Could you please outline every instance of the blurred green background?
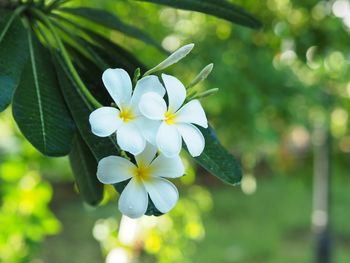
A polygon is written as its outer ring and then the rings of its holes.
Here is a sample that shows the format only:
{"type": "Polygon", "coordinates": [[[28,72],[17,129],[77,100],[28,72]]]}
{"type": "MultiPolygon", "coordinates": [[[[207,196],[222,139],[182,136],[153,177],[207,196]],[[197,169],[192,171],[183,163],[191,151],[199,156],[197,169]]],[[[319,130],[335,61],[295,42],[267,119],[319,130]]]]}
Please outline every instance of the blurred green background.
{"type": "MultiPolygon", "coordinates": [[[[241,185],[236,187],[226,186],[187,159],[187,175],[176,182],[180,189],[181,200],[172,212],[159,218],[143,218],[135,222],[122,218],[117,209],[117,196],[112,189],[107,188],[103,205],[96,208],[87,207],[80,199],[66,158],[45,158],[20,136],[8,110],[0,116],[0,262],[60,263],[64,262],[77,263],[113,262],[123,263],[126,255],[136,262],[183,263],[189,262],[248,263],[313,262],[315,241],[311,226],[313,179],[313,128],[319,124],[329,128],[332,139],[331,146],[331,203],[330,214],[333,263],[350,263],[350,197],[349,193],[350,173],[350,137],[348,120],[350,91],[349,63],[350,59],[350,2],[346,0],[326,1],[304,0],[239,0],[233,1],[251,12],[264,23],[262,31],[252,31],[206,15],[173,9],[135,1],[115,1],[72,0],[68,5],[98,7],[114,13],[127,22],[142,28],[160,42],[165,49],[173,51],[184,44],[192,42],[197,44],[191,55],[167,71],[187,83],[207,64],[214,62],[214,70],[201,89],[220,88],[218,93],[201,101],[224,146],[241,160],[245,175],[241,185]]],[[[156,65],[165,56],[155,49],[115,32],[100,31],[122,44],[148,66],[156,65]]]]}

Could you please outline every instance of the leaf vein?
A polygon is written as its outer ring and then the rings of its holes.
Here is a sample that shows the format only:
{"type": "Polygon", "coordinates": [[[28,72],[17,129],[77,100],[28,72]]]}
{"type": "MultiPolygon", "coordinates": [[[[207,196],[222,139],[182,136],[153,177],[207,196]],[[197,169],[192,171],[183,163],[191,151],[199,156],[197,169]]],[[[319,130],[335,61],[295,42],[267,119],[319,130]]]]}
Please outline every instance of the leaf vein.
{"type": "Polygon", "coordinates": [[[11,25],[13,21],[16,16],[16,13],[14,13],[9,19],[6,24],[3,30],[0,35],[0,43],[1,43],[4,37],[11,25]]]}
{"type": "Polygon", "coordinates": [[[35,57],[32,39],[31,33],[29,31],[28,38],[29,46],[30,56],[32,67],[34,80],[35,86],[35,90],[37,95],[39,112],[41,127],[41,129],[43,137],[44,149],[46,150],[47,148],[46,135],[46,129],[44,119],[43,109],[41,99],[41,94],[40,89],[37,72],[35,57]]]}

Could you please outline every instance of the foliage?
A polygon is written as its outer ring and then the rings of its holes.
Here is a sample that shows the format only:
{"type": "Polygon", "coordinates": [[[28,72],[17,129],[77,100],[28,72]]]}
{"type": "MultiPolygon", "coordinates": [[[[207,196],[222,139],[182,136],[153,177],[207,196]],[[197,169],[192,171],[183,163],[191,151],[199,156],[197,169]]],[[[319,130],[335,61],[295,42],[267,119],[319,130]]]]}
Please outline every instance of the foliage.
{"type": "MultiPolygon", "coordinates": [[[[345,165],[350,148],[348,112],[349,106],[349,66],[346,61],[349,53],[349,26],[346,18],[335,14],[332,1],[271,0],[267,1],[243,0],[231,1],[258,15],[265,24],[263,31],[251,31],[231,25],[229,22],[212,18],[196,12],[187,12],[135,1],[72,1],[72,6],[88,6],[106,10],[131,25],[141,29],[158,42],[166,49],[172,51],[184,42],[195,41],[197,45],[196,54],[202,54],[195,60],[189,61],[186,67],[176,67],[171,70],[182,75],[189,83],[200,65],[213,61],[216,66],[213,73],[202,88],[219,87],[221,92],[205,101],[205,107],[219,136],[229,150],[242,156],[243,169],[258,175],[275,174],[279,169],[289,170],[290,178],[303,176],[309,178],[311,174],[311,158],[302,163],[297,157],[304,158],[310,154],[311,132],[314,122],[329,120],[333,137],[333,151],[343,153],[344,161],[334,166],[345,165]],[[295,168],[300,165],[305,174],[295,168]]],[[[286,221],[293,220],[308,209],[300,209],[296,204],[308,202],[306,195],[293,196],[301,186],[297,184],[275,184],[270,180],[258,186],[265,192],[250,199],[238,193],[231,194],[231,188],[226,193],[221,189],[216,193],[222,197],[214,200],[220,207],[214,210],[216,216],[207,220],[208,240],[200,247],[201,251],[210,251],[214,260],[224,245],[228,247],[222,255],[229,262],[240,256],[250,262],[271,253],[278,263],[296,247],[306,249],[310,240],[305,241],[303,236],[298,236],[301,227],[306,233],[309,219],[306,215],[288,237],[270,238],[271,233],[284,233],[290,225],[278,227],[261,208],[261,203],[269,203],[273,209],[277,207],[276,202],[285,194],[284,189],[288,185],[291,200],[279,205],[278,209],[286,221]],[[230,218],[230,222],[225,221],[231,230],[218,231],[218,218],[230,218]],[[262,221],[266,227],[261,235],[245,231],[259,225],[258,231],[262,221]],[[231,241],[233,237],[243,250],[243,255],[231,241]],[[232,202],[237,206],[234,210],[231,206],[232,202]],[[227,243],[217,242],[225,238],[227,243]],[[251,241],[254,236],[260,239],[251,241]],[[290,240],[298,240],[296,244],[290,240]]],[[[54,25],[59,32],[80,76],[97,99],[105,105],[109,105],[100,83],[100,72],[109,66],[126,67],[131,75],[136,66],[141,64],[142,71],[158,62],[158,58],[163,55],[158,48],[145,47],[143,42],[134,38],[126,37],[126,33],[110,30],[102,26],[62,12],[54,11],[52,15],[54,25]],[[79,31],[78,36],[72,31],[79,31]],[[137,54],[137,59],[132,54],[137,54]]],[[[341,249],[346,248],[347,234],[341,234],[347,216],[339,206],[334,212],[341,249]]],[[[15,62],[18,58],[8,48],[0,49],[1,58],[8,54],[15,62]]],[[[336,198],[340,204],[346,204],[346,190],[338,190],[344,194],[343,198],[336,198]]],[[[198,259],[203,263],[208,254],[202,252],[198,259]]],[[[56,47],[51,35],[47,39],[56,47]]],[[[335,177],[346,173],[337,171],[335,177]]],[[[40,25],[41,30],[47,32],[47,28],[40,25]]],[[[39,33],[41,43],[46,43],[39,33]]],[[[2,63],[0,59],[0,68],[3,72],[2,63]]],[[[5,94],[0,84],[1,93],[5,94]]],[[[12,82],[19,81],[14,77],[12,82]]]]}
{"type": "Polygon", "coordinates": [[[214,123],[225,142],[235,142],[235,149],[244,154],[254,154],[261,158],[284,158],[279,154],[292,144],[296,145],[303,137],[307,140],[299,149],[310,146],[310,134],[316,122],[330,122],[336,151],[348,151],[348,136],[349,124],[347,119],[349,104],[347,86],[349,79],[349,66],[343,61],[349,52],[347,44],[349,40],[348,28],[342,19],[334,16],[331,3],[308,1],[275,1],[247,3],[254,10],[260,10],[259,15],[267,26],[263,32],[244,32],[237,28],[232,28],[225,23],[215,24],[207,23],[203,28],[206,32],[206,38],[216,38],[215,45],[206,46],[205,49],[213,50],[212,57],[222,58],[227,67],[213,76],[210,84],[219,86],[222,92],[207,101],[207,108],[213,115],[214,123]],[[294,134],[302,134],[296,140],[294,134]],[[229,81],[224,80],[231,74],[229,81]],[[237,41],[238,36],[243,41],[237,41]],[[334,37],[340,35],[341,39],[334,37]],[[229,119],[235,120],[229,123],[229,119]]]}
{"type": "Polygon", "coordinates": [[[140,0],[143,1],[152,2],[154,3],[171,6],[177,8],[188,10],[193,10],[213,15],[241,25],[257,29],[261,28],[261,23],[256,19],[249,14],[242,8],[234,4],[227,1],[209,0],[177,0],[173,1],[165,0],[140,0]]]}
{"type": "MultiPolygon", "coordinates": [[[[108,138],[100,141],[92,136],[87,120],[89,113],[99,106],[111,104],[111,99],[101,87],[100,78],[101,72],[108,67],[121,67],[126,69],[131,76],[136,68],[145,69],[136,56],[117,43],[99,34],[96,25],[108,30],[117,31],[164,51],[161,45],[146,33],[134,26],[126,23],[113,14],[103,10],[85,7],[74,8],[62,6],[68,1],[57,0],[53,1],[5,1],[1,10],[0,31],[0,51],[1,49],[0,86],[4,94],[1,100],[1,110],[12,102],[13,116],[19,128],[28,141],[46,156],[65,156],[71,151],[73,138],[82,138],[82,142],[88,146],[79,149],[93,156],[98,161],[109,153],[122,154],[116,144],[114,138],[108,138]],[[79,20],[83,18],[96,26],[92,29],[79,20]]],[[[205,131],[208,147],[204,150],[203,157],[197,158],[198,163],[225,182],[234,185],[240,181],[242,174],[238,163],[221,145],[214,133],[205,131]]],[[[260,27],[260,23],[243,9],[225,1],[178,1],[174,2],[158,1],[158,3],[198,11],[226,19],[234,23],[254,28],[260,27]]],[[[86,198],[87,203],[97,205],[102,197],[99,182],[88,183],[90,176],[81,176],[82,172],[75,168],[74,170],[81,192],[95,192],[93,200],[86,198]]],[[[84,167],[84,159],[71,158],[73,167],[84,167]]],[[[159,214],[150,201],[148,214],[159,214]]],[[[119,192],[125,187],[122,183],[116,186],[119,192]]],[[[83,193],[83,197],[89,196],[83,193]]]]}
{"type": "MultiPolygon", "coordinates": [[[[335,15],[333,6],[337,2],[293,1],[271,0],[269,1],[232,1],[257,14],[264,23],[264,28],[260,31],[250,31],[234,26],[222,20],[216,20],[193,12],[181,12],[168,8],[161,10],[152,9],[154,19],[146,20],[166,36],[163,40],[164,45],[170,47],[186,39],[195,39],[198,44],[197,54],[207,54],[199,57],[197,61],[189,61],[189,68],[195,68],[209,59],[216,65],[220,65],[220,69],[215,69],[202,88],[220,88],[220,92],[205,101],[205,107],[220,139],[234,152],[242,156],[243,170],[248,170],[258,162],[268,160],[269,165],[276,169],[276,162],[282,166],[291,168],[286,158],[293,158],[290,154],[302,154],[309,151],[311,143],[311,132],[316,122],[328,122],[333,136],[334,151],[348,153],[350,149],[348,112],[349,108],[349,65],[345,62],[349,52],[348,16],[335,15]]],[[[124,10],[124,17],[130,15],[131,10],[126,5],[118,4],[119,8],[124,10]]],[[[146,4],[139,9],[133,6],[136,15],[150,7],[146,4]]],[[[174,68],[175,74],[182,74],[186,70],[174,68]]],[[[139,21],[146,18],[140,14],[134,20],[139,21]]],[[[109,9],[114,6],[109,2],[109,9]]]]}

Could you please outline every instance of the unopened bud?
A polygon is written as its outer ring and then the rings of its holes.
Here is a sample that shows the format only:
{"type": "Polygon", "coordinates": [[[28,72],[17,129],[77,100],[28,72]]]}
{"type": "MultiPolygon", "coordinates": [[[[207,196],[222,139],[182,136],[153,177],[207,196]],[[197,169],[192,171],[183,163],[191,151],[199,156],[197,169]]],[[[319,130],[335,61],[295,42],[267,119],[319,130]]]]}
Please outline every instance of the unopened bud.
{"type": "Polygon", "coordinates": [[[144,75],[145,76],[146,76],[154,72],[162,70],[176,63],[182,59],[193,49],[194,45],[193,43],[189,44],[188,44],[180,48],[173,53],[167,58],[163,61],[153,68],[147,71],[144,75]]]}
{"type": "Polygon", "coordinates": [[[206,79],[211,72],[213,68],[213,63],[211,63],[204,67],[201,71],[193,80],[189,85],[188,88],[194,87],[196,85],[202,81],[206,79]]]}
{"type": "Polygon", "coordinates": [[[134,73],[133,80],[133,82],[134,86],[135,86],[141,74],[140,69],[141,68],[137,68],[134,73]]]}

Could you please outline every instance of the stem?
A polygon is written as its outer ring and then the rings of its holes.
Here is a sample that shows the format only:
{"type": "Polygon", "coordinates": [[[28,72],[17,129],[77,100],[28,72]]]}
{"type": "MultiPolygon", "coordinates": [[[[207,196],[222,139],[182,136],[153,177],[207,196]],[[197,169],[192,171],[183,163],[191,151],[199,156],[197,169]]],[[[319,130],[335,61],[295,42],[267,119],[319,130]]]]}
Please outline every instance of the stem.
{"type": "Polygon", "coordinates": [[[36,15],[37,15],[40,20],[47,25],[57,43],[58,47],[61,52],[63,58],[73,78],[76,82],[79,88],[90,102],[91,102],[94,107],[98,108],[103,106],[103,105],[99,103],[96,99],[90,92],[81,79],[72,62],[67,51],[66,50],[57,32],[51,22],[47,17],[46,15],[41,12],[41,11],[36,9],[32,9],[32,12],[36,15]]]}

